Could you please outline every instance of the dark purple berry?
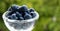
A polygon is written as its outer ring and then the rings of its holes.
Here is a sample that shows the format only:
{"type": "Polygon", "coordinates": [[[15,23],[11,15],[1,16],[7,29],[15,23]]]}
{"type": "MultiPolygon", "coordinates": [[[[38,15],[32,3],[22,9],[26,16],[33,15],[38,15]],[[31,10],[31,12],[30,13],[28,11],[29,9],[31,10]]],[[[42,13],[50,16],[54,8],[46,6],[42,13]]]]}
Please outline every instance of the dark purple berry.
{"type": "Polygon", "coordinates": [[[23,16],[18,12],[16,12],[16,16],[19,17],[23,16]]]}
{"type": "Polygon", "coordinates": [[[24,19],[26,20],[27,19],[31,19],[33,17],[27,13],[24,15],[24,19]]]}
{"type": "Polygon", "coordinates": [[[32,18],[33,18],[37,15],[35,13],[31,13],[32,18]]]}
{"type": "Polygon", "coordinates": [[[23,7],[19,8],[19,11],[22,12],[28,11],[28,10],[26,6],[22,6],[23,7]]]}
{"type": "Polygon", "coordinates": [[[19,7],[17,6],[11,6],[12,11],[18,11],[19,7]]]}
{"type": "Polygon", "coordinates": [[[18,19],[16,16],[16,14],[12,14],[10,17],[12,18],[10,19],[16,19],[14,20],[18,19]]]}
{"type": "Polygon", "coordinates": [[[19,17],[18,21],[19,20],[24,20],[24,18],[23,17],[19,17]]]}
{"type": "Polygon", "coordinates": [[[32,8],[28,11],[33,12],[34,12],[34,8],[33,10],[32,8]]]}

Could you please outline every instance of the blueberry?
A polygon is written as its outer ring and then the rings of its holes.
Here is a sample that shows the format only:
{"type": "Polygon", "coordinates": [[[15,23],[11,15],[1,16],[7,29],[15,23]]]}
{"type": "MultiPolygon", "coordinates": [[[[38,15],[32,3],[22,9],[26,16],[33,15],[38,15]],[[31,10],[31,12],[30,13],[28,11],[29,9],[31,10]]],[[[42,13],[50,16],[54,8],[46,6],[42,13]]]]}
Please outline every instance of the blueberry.
{"type": "Polygon", "coordinates": [[[15,12],[12,11],[7,14],[11,15],[15,12]]]}
{"type": "Polygon", "coordinates": [[[34,9],[32,8],[28,11],[33,12],[34,12],[34,9]]]}
{"type": "Polygon", "coordinates": [[[33,17],[27,13],[24,15],[24,19],[26,20],[27,19],[31,19],[33,17]]]}
{"type": "Polygon", "coordinates": [[[22,12],[28,11],[28,10],[26,6],[22,6],[23,7],[19,8],[19,11],[22,12]]]}
{"type": "Polygon", "coordinates": [[[25,15],[25,12],[19,12],[22,16],[25,15]]]}
{"type": "Polygon", "coordinates": [[[18,12],[16,12],[16,16],[19,17],[23,16],[18,12]]]}
{"type": "Polygon", "coordinates": [[[18,21],[19,20],[24,20],[24,18],[23,17],[19,17],[18,21]]]}
{"type": "Polygon", "coordinates": [[[14,12],[11,11],[6,13],[6,17],[12,15],[14,12]]]}
{"type": "Polygon", "coordinates": [[[34,13],[34,9],[32,7],[29,11],[28,8],[25,6],[20,7],[16,5],[12,5],[14,6],[10,6],[12,7],[7,10],[12,11],[8,13],[8,18],[18,20],[24,20],[33,18],[37,15],[34,13]]]}
{"type": "Polygon", "coordinates": [[[31,7],[30,12],[34,12],[34,8],[33,10],[31,7]]]}
{"type": "Polygon", "coordinates": [[[31,13],[32,18],[33,18],[37,15],[35,13],[31,13]]]}
{"type": "Polygon", "coordinates": [[[15,5],[13,6],[11,6],[12,11],[18,11],[19,7],[15,5]]]}
{"type": "Polygon", "coordinates": [[[26,13],[30,14],[29,10],[28,12],[27,10],[26,13]]]}
{"type": "Polygon", "coordinates": [[[16,19],[14,20],[18,19],[16,16],[16,14],[12,14],[10,17],[12,19],[16,19]]]}

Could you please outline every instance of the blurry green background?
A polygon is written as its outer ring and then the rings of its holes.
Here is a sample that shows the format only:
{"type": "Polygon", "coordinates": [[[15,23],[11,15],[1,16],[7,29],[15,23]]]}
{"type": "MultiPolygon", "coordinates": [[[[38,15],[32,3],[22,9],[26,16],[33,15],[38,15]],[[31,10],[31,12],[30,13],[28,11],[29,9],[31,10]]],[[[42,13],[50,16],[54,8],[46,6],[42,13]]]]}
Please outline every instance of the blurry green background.
{"type": "Polygon", "coordinates": [[[12,4],[16,4],[21,6],[22,5],[27,5],[29,9],[30,8],[33,7],[39,14],[40,16],[38,20],[36,21],[35,28],[34,27],[33,31],[60,31],[60,0],[0,0],[0,31],[9,31],[4,24],[2,17],[2,15],[6,10],[7,12],[7,10],[12,4]]]}

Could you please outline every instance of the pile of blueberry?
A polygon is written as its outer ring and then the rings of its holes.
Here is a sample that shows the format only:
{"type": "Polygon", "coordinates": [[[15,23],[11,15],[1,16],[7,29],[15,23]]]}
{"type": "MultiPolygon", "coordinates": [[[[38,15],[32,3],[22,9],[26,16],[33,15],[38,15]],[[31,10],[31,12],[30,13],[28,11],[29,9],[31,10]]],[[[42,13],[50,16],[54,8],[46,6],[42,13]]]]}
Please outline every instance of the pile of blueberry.
{"type": "Polygon", "coordinates": [[[32,8],[28,10],[29,9],[25,6],[21,6],[21,7],[14,5],[15,6],[11,6],[8,10],[9,11],[7,15],[7,16],[9,19],[18,20],[25,20],[33,18],[37,15],[36,14],[34,10],[33,8],[32,10],[32,8]]]}

